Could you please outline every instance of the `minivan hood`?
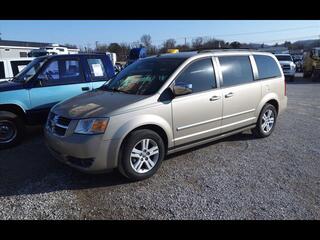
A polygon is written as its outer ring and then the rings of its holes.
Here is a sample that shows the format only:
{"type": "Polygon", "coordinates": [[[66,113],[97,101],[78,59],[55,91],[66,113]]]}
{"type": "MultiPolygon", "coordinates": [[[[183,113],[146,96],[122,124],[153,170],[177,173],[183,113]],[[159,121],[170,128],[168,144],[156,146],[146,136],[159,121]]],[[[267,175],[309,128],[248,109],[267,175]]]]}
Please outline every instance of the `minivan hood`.
{"type": "Polygon", "coordinates": [[[54,113],[67,118],[75,119],[96,117],[100,117],[109,116],[111,113],[124,107],[130,108],[130,106],[139,101],[148,97],[144,95],[139,95],[127,94],[119,92],[113,92],[96,89],[96,90],[91,91],[77,96],[64,101],[54,106],[52,110],[54,113]]]}
{"type": "Polygon", "coordinates": [[[9,91],[17,90],[22,89],[24,88],[24,84],[20,82],[9,81],[5,80],[6,81],[0,81],[0,92],[9,91]]]}

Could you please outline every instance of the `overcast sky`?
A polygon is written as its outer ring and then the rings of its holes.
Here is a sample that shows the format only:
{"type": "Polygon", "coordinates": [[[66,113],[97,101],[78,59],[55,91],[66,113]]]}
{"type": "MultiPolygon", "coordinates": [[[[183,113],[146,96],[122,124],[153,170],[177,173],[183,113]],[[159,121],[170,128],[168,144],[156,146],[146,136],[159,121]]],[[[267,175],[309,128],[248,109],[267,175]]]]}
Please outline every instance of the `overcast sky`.
{"type": "Polygon", "coordinates": [[[150,34],[155,45],[159,45],[166,39],[171,38],[175,38],[178,43],[183,43],[186,39],[189,44],[193,38],[201,36],[215,37],[227,41],[233,41],[263,43],[270,44],[287,40],[291,41],[320,38],[320,21],[316,20],[312,21],[308,20],[275,20],[271,21],[261,20],[214,20],[210,21],[198,20],[168,20],[164,21],[156,20],[115,20],[95,21],[45,20],[35,20],[31,21],[21,20],[0,20],[0,28],[1,38],[7,40],[35,41],[42,42],[60,43],[61,44],[68,43],[83,46],[89,44],[93,47],[96,40],[100,43],[123,42],[131,42],[138,41],[143,34],[150,34]]]}

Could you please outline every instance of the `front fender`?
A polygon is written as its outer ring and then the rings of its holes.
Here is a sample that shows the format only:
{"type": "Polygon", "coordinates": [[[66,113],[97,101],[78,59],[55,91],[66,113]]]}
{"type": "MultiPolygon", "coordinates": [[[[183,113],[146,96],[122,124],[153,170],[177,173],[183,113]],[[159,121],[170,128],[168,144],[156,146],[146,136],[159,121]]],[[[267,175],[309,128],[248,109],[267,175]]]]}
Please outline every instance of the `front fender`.
{"type": "MultiPolygon", "coordinates": [[[[155,125],[163,129],[167,136],[168,140],[168,147],[171,147],[172,143],[171,139],[173,139],[173,135],[171,126],[169,122],[163,118],[157,115],[153,114],[143,114],[126,120],[126,122],[122,123],[120,127],[118,127],[116,131],[111,134],[112,135],[107,136],[105,140],[114,139],[120,139],[121,143],[127,135],[133,130],[140,127],[147,125],[155,125]]],[[[116,124],[118,123],[109,122],[111,123],[110,125],[116,124]]],[[[115,121],[117,121],[116,118],[115,121]]]]}
{"type": "Polygon", "coordinates": [[[9,91],[4,92],[0,92],[0,106],[3,105],[15,105],[19,107],[25,112],[27,111],[25,110],[29,110],[30,102],[28,90],[22,89],[21,90],[9,91]]]}

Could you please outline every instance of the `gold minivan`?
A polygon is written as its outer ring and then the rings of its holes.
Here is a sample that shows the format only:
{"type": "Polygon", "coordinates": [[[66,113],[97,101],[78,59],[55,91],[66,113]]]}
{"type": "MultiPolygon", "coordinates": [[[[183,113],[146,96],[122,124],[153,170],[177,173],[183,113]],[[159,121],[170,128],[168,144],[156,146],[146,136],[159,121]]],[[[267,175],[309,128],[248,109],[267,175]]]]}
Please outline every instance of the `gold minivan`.
{"type": "Polygon", "coordinates": [[[45,131],[47,145],[54,156],[61,161],[82,171],[89,172],[98,172],[110,169],[117,169],[125,176],[130,179],[139,180],[152,176],[157,170],[166,155],[190,148],[241,132],[250,129],[255,136],[263,138],[268,136],[274,131],[277,118],[287,106],[285,79],[278,60],[272,54],[252,51],[230,50],[213,50],[197,52],[184,52],[173,54],[163,54],[142,59],[130,65],[99,88],[62,102],[53,107],[48,118],[45,131]]]}

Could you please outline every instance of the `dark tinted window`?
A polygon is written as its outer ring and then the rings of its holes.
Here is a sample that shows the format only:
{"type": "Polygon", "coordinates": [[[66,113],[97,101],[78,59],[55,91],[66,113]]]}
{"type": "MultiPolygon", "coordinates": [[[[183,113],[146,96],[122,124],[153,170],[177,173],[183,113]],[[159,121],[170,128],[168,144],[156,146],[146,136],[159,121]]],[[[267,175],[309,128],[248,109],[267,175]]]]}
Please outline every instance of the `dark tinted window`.
{"type": "Polygon", "coordinates": [[[258,79],[263,79],[268,78],[277,77],[281,76],[281,71],[278,66],[276,62],[272,57],[263,55],[254,55],[254,57],[258,70],[258,79]]]}
{"type": "Polygon", "coordinates": [[[170,58],[166,59],[162,58],[150,58],[148,59],[138,60],[125,68],[120,72],[111,80],[100,89],[104,90],[121,91],[130,94],[146,95],[150,95],[156,93],[162,86],[168,78],[174,71],[185,59],[178,59],[170,58]]]}
{"type": "Polygon", "coordinates": [[[248,56],[226,56],[222,57],[219,57],[219,60],[222,72],[223,78],[223,86],[229,86],[246,83],[254,81],[253,80],[253,74],[251,65],[250,60],[248,56]]]}
{"type": "Polygon", "coordinates": [[[25,66],[29,64],[31,61],[31,60],[29,61],[11,61],[11,66],[13,73],[14,76],[18,74],[19,72],[23,70],[25,66]]]}
{"type": "Polygon", "coordinates": [[[26,52],[21,52],[19,53],[20,57],[27,57],[28,55],[28,53],[26,52]]]}
{"type": "Polygon", "coordinates": [[[176,83],[181,82],[188,83],[192,84],[192,90],[194,93],[209,90],[216,87],[216,82],[213,67],[211,58],[209,58],[205,59],[199,60],[190,64],[178,77],[175,81],[176,83]]]}
{"type": "Polygon", "coordinates": [[[5,77],[5,71],[4,66],[4,62],[0,62],[0,79],[4,79],[5,77]]]}
{"type": "Polygon", "coordinates": [[[289,55],[275,55],[278,60],[281,61],[293,61],[292,57],[289,55]]]}
{"type": "Polygon", "coordinates": [[[42,79],[43,84],[47,86],[68,84],[84,82],[84,78],[82,72],[80,68],[80,64],[78,60],[56,60],[49,63],[49,64],[42,72],[39,76],[40,79],[42,79]]]}

